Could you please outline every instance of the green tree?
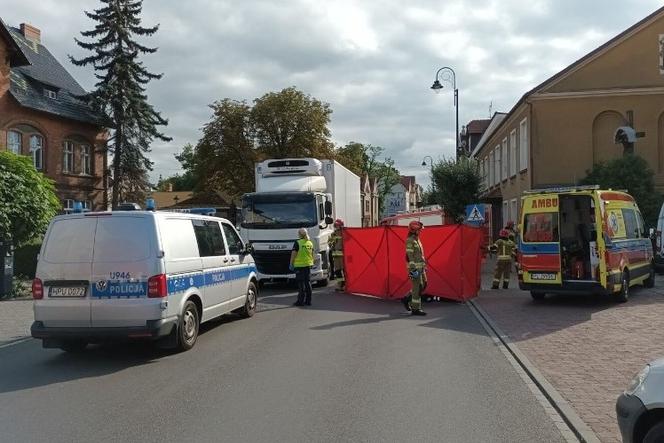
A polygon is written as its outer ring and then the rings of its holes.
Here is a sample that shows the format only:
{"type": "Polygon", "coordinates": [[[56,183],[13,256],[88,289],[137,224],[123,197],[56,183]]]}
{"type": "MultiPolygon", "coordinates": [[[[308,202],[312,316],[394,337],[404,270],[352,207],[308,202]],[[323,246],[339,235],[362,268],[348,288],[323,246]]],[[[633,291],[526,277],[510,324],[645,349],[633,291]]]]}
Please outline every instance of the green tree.
{"type": "Polygon", "coordinates": [[[458,160],[450,159],[434,163],[432,170],[432,182],[436,190],[433,198],[437,204],[441,205],[447,214],[455,219],[460,224],[465,218],[465,209],[467,205],[478,202],[482,191],[483,181],[479,170],[479,166],[476,160],[461,156],[458,160]]]}
{"type": "Polygon", "coordinates": [[[333,145],[330,140],[330,131],[328,127],[332,111],[329,105],[304,93],[293,87],[289,87],[277,92],[270,92],[254,100],[254,105],[251,111],[251,121],[256,140],[258,150],[267,158],[301,157],[332,158],[333,154],[333,145]]]}
{"type": "Polygon", "coordinates": [[[170,185],[175,192],[184,191],[194,191],[198,184],[199,179],[193,166],[195,160],[194,147],[190,144],[186,144],[181,152],[175,155],[175,157],[180,163],[185,172],[181,174],[176,174],[166,178],[160,177],[156,188],[160,191],[167,191],[170,185]]]}
{"type": "Polygon", "coordinates": [[[379,186],[379,211],[383,211],[386,197],[389,193],[392,187],[400,181],[400,172],[394,167],[395,163],[392,159],[388,157],[381,160],[381,157],[384,152],[384,148],[377,146],[355,142],[352,142],[340,148],[336,152],[335,159],[350,170],[361,177],[367,174],[370,179],[377,179],[379,186]]]}
{"type": "Polygon", "coordinates": [[[69,56],[72,63],[78,66],[93,66],[97,80],[94,91],[87,95],[90,104],[107,122],[114,132],[107,147],[113,155],[112,167],[113,177],[112,206],[116,207],[119,201],[144,195],[150,188],[146,172],[152,170],[152,163],[146,155],[150,150],[151,142],[155,139],[166,141],[171,139],[157,130],[157,126],[166,125],[167,121],[149,104],[145,90],[151,80],[160,79],[162,75],[150,73],[139,59],[139,55],[155,53],[157,49],[143,46],[135,38],[151,36],[158,30],[158,26],[147,28],[141,26],[142,0],[100,0],[103,7],[85,14],[97,24],[92,30],[81,32],[82,36],[92,40],[86,42],[76,39],[77,44],[84,49],[91,51],[92,55],[78,59],[69,56]]]}
{"type": "Polygon", "coordinates": [[[58,212],[61,208],[59,200],[55,193],[54,183],[35,169],[30,158],[16,155],[3,150],[0,154],[0,239],[10,240],[18,247],[43,234],[50,221],[58,212]]]}
{"type": "Polygon", "coordinates": [[[592,170],[587,170],[587,175],[580,183],[587,185],[598,185],[604,189],[623,189],[628,191],[635,199],[640,209],[648,227],[656,227],[659,213],[664,198],[661,193],[655,192],[654,173],[650,168],[646,160],[635,154],[627,154],[623,156],[606,162],[595,164],[592,170]]]}

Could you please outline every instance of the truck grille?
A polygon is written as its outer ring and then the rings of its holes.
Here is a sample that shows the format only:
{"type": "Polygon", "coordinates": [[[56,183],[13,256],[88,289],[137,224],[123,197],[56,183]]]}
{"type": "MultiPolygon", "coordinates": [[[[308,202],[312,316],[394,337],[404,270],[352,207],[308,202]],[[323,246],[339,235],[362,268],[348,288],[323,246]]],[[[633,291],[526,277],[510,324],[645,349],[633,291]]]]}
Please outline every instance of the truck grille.
{"type": "Polygon", "coordinates": [[[254,251],[252,255],[256,264],[257,269],[261,274],[278,275],[285,275],[291,273],[289,269],[291,250],[285,251],[254,251]]]}

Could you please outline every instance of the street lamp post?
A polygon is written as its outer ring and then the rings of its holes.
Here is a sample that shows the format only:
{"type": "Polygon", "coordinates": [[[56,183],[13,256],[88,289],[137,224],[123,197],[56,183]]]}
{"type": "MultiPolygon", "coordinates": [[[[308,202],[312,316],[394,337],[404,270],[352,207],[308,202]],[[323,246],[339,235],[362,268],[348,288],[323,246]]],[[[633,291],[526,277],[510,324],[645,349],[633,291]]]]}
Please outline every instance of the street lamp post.
{"type": "Polygon", "coordinates": [[[422,163],[422,167],[426,167],[427,165],[427,161],[426,163],[427,158],[429,159],[430,171],[431,185],[431,189],[435,194],[435,184],[433,174],[433,167],[434,167],[433,163],[433,159],[431,156],[427,155],[428,156],[424,156],[422,163]]]}
{"type": "Polygon", "coordinates": [[[448,67],[443,67],[438,70],[436,74],[435,80],[431,88],[434,92],[439,93],[444,87],[441,83],[439,79],[441,72],[445,72],[447,75],[451,75],[451,79],[447,76],[442,77],[443,80],[451,81],[453,86],[454,94],[454,104],[456,112],[455,125],[455,137],[456,143],[455,150],[455,154],[458,158],[459,152],[459,121],[458,90],[456,84],[456,76],[455,72],[452,68],[448,67]]]}

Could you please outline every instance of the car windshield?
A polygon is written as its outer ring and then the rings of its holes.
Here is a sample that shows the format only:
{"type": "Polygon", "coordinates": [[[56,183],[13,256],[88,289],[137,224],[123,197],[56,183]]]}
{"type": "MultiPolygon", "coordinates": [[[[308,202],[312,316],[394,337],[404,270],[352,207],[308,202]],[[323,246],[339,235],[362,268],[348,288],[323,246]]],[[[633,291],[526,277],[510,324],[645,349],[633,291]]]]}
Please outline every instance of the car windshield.
{"type": "Polygon", "coordinates": [[[242,228],[269,229],[307,227],[316,226],[318,218],[316,202],[313,194],[279,194],[259,195],[244,196],[242,209],[243,215],[242,228]]]}

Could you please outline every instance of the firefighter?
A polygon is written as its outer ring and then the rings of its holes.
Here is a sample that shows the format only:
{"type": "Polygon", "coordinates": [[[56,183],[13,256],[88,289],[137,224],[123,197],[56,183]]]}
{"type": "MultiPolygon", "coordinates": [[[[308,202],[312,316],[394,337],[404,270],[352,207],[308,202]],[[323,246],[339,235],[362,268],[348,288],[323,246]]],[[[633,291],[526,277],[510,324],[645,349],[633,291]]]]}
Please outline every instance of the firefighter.
{"type": "Polygon", "coordinates": [[[504,229],[508,231],[508,238],[513,242],[515,242],[516,237],[516,233],[515,224],[513,221],[508,221],[504,229]]]}
{"type": "Polygon", "coordinates": [[[401,300],[407,310],[411,311],[411,315],[417,315],[421,316],[426,315],[421,306],[422,303],[421,296],[427,285],[427,280],[425,270],[425,262],[423,248],[419,238],[419,233],[423,228],[423,224],[419,221],[412,221],[409,225],[409,233],[406,242],[406,253],[407,269],[411,284],[411,293],[401,300]]]}
{"type": "Polygon", "coordinates": [[[343,240],[342,231],[344,227],[344,223],[342,219],[337,219],[334,223],[334,232],[329,238],[329,244],[331,252],[333,265],[334,273],[338,274],[339,278],[337,281],[336,291],[345,291],[345,278],[343,258],[343,240]]]}
{"type": "Polygon", "coordinates": [[[497,258],[496,269],[493,281],[492,289],[498,289],[502,279],[503,281],[503,289],[508,289],[512,259],[515,248],[515,244],[509,237],[509,231],[506,229],[502,229],[499,234],[499,238],[491,247],[492,250],[497,253],[497,258]]]}

